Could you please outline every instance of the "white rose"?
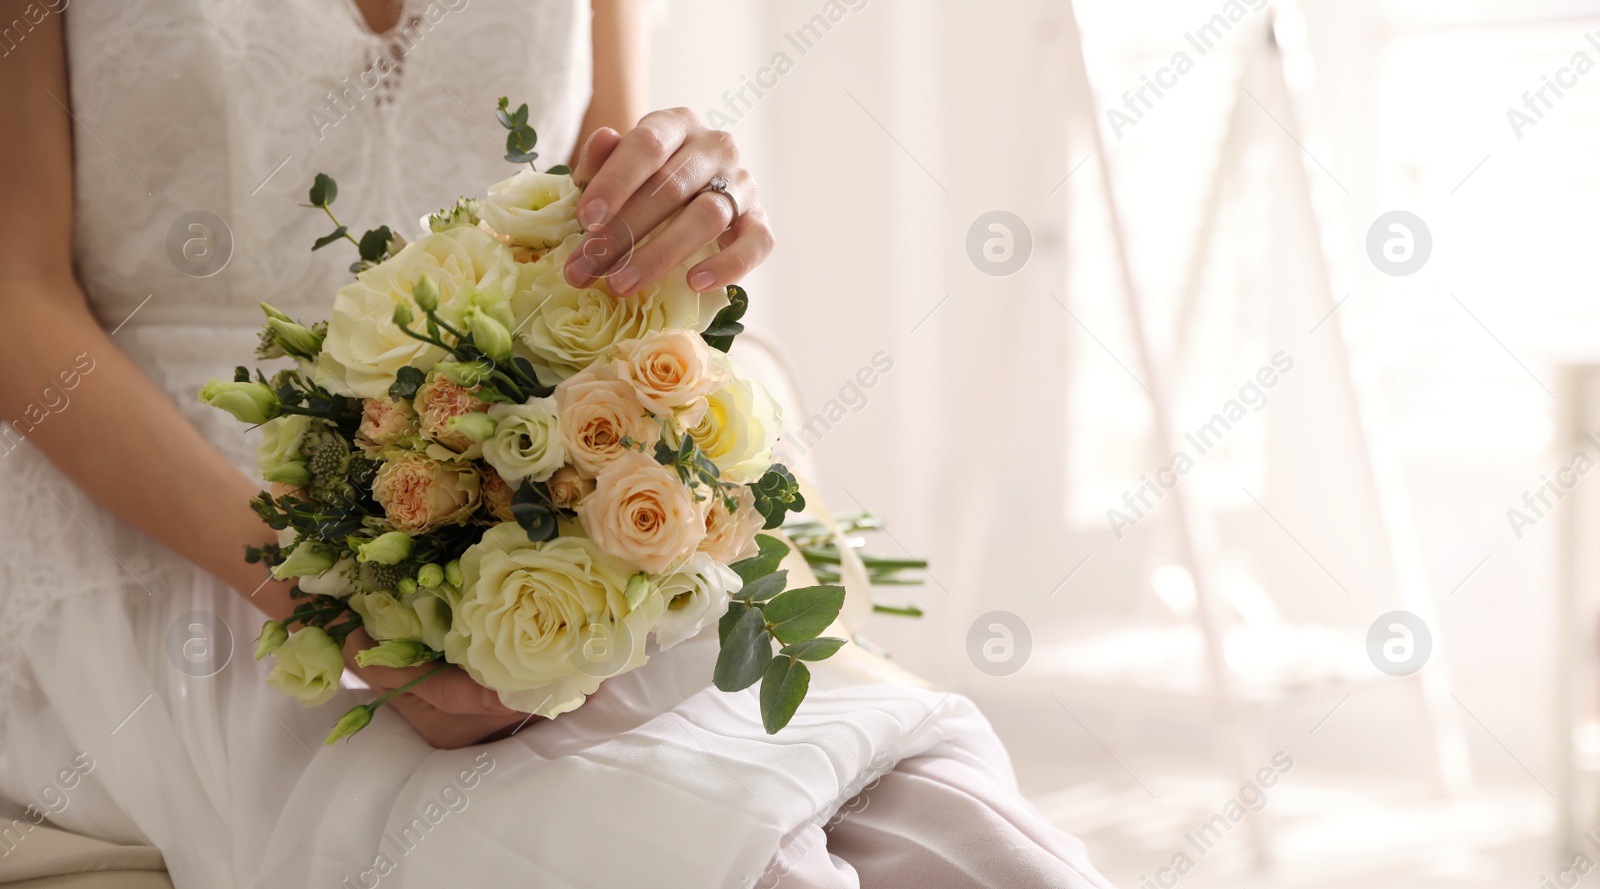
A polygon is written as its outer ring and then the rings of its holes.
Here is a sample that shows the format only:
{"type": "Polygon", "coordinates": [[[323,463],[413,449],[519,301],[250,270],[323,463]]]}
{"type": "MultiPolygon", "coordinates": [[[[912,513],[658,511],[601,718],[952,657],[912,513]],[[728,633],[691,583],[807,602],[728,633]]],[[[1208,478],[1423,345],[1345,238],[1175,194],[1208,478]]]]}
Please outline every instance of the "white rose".
{"type": "MultiPolygon", "coordinates": [[[[573,288],[562,273],[566,260],[583,237],[574,234],[538,261],[521,265],[520,285],[511,302],[520,335],[519,347],[527,352],[541,383],[551,386],[607,356],[617,343],[670,328],[702,332],[728,302],[725,290],[718,289],[702,294],[688,286],[686,279],[687,264],[675,268],[661,281],[627,297],[614,296],[603,278],[587,288],[573,288]]],[[[699,253],[690,262],[704,257],[699,253]]]]}
{"type": "Polygon", "coordinates": [[[306,627],[297,631],[272,653],[276,662],[267,677],[267,683],[284,695],[296,698],[305,706],[314,706],[325,702],[337,694],[344,665],[342,653],[337,643],[320,627],[306,627]]]}
{"type": "Polygon", "coordinates": [[[496,421],[495,433],[483,443],[483,457],[508,484],[515,485],[526,479],[542,482],[550,478],[566,461],[566,453],[558,425],[556,400],[552,397],[530,399],[522,405],[498,403],[489,408],[489,416],[496,421]]]}
{"type": "Polygon", "coordinates": [[[441,349],[408,336],[392,322],[395,306],[404,303],[413,308],[412,330],[426,333],[426,318],[412,299],[412,290],[425,273],[438,288],[441,317],[456,319],[467,301],[464,295],[475,290],[504,294],[515,288],[518,266],[507,246],[476,227],[458,227],[430,234],[405,246],[397,255],[357,275],[357,281],[342,288],[336,296],[322,353],[317,362],[314,381],[336,393],[367,398],[385,398],[400,368],[410,365],[427,371],[447,354],[441,349]]]}
{"type": "Polygon", "coordinates": [[[724,352],[712,351],[712,358],[726,370],[726,382],[707,397],[708,409],[700,422],[688,431],[699,447],[718,467],[724,480],[748,484],[759,479],[772,462],[772,450],[781,431],[782,416],[779,404],[761,384],[749,377],[724,352]]]}
{"type": "Polygon", "coordinates": [[[576,708],[607,678],[645,664],[645,639],[664,607],[660,595],[650,594],[630,608],[625,592],[632,571],[591,541],[577,536],[532,543],[519,525],[507,522],[491,529],[460,558],[463,590],[445,646],[447,660],[463,667],[477,682],[497,691],[506,706],[550,718],[576,708]]]}
{"type": "Polygon", "coordinates": [[[356,594],[350,597],[349,604],[362,618],[363,627],[372,638],[377,641],[400,640],[420,640],[423,636],[423,628],[417,613],[390,593],[381,590],[356,594]]]}
{"type": "Polygon", "coordinates": [[[665,609],[656,624],[654,634],[659,650],[666,650],[696,635],[706,626],[719,620],[724,613],[730,595],[742,587],[743,581],[736,572],[703,552],[696,554],[677,572],[661,579],[657,589],[665,603],[665,609]]]}
{"type": "Polygon", "coordinates": [[[579,517],[586,534],[610,554],[643,571],[657,573],[678,568],[694,553],[705,533],[704,519],[690,491],[675,472],[645,454],[629,451],[616,458],[596,477],[596,490],[577,506],[579,517]]]}
{"type": "Polygon", "coordinates": [[[577,220],[577,206],[580,192],[570,176],[536,172],[524,169],[511,177],[489,187],[486,198],[477,206],[481,217],[496,233],[509,237],[512,244],[536,250],[553,247],[567,237],[582,230],[577,220]]]}

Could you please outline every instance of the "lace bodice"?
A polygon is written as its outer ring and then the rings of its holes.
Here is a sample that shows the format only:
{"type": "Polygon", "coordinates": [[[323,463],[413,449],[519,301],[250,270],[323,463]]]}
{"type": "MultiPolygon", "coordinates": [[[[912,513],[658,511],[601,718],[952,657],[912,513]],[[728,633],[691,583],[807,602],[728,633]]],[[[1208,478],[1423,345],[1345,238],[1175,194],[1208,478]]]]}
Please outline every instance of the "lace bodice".
{"type": "Polygon", "coordinates": [[[542,166],[567,162],[591,91],[588,0],[405,0],[399,25],[386,35],[373,34],[352,0],[76,0],[66,12],[72,107],[76,120],[75,254],[80,278],[104,323],[116,326],[149,296],[140,316],[191,321],[234,315],[261,300],[322,315],[353,256],[308,253],[312,240],[334,228],[323,214],[301,207],[314,173],[327,172],[340,184],[335,211],[355,234],[383,224],[412,237],[422,216],[510,174],[494,109],[500,94],[529,104],[542,166]],[[196,211],[212,214],[226,225],[227,233],[188,228],[196,211]],[[230,234],[233,245],[226,266],[208,277],[207,250],[213,257],[230,234]]]}

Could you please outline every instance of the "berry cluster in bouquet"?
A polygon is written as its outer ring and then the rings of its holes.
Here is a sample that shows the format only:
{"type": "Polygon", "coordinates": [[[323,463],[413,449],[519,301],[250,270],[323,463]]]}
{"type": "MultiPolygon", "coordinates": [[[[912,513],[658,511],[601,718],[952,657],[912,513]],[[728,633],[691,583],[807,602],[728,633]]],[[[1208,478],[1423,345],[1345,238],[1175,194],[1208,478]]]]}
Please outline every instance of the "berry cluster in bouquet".
{"type": "MultiPolygon", "coordinates": [[[[337,226],[313,250],[344,240],[356,245],[355,280],[334,295],[329,320],[306,325],[269,306],[258,357],[283,365],[270,374],[239,367],[232,381],[212,381],[200,398],[261,429],[260,470],[269,485],[252,503],[280,540],[246,554],[295,586],[293,616],[264,626],[255,655],[276,659],[267,681],[310,706],[329,700],[340,688],[344,639],[359,627],[378,643],[355,657],[362,666],[457,665],[516,710],[551,718],[580,706],[601,684],[718,623],[721,647],[713,681],[726,692],[761,684],[760,705],[766,731],[779,731],[795,713],[810,683],[806,663],[832,656],[846,640],[822,636],[841,611],[845,589],[831,584],[789,589],[780,563],[791,546],[765,533],[805,506],[795,477],[771,456],[782,423],[777,402],[727,355],[748,300],[735,285],[700,294],[687,285],[685,265],[633,296],[616,296],[602,280],[581,289],[566,282],[562,265],[584,238],[575,214],[580,190],[565,168],[536,171],[526,105],[513,112],[500,100],[510,160],[528,167],[428,219],[426,232],[408,242],[384,225],[355,238],[334,215],[336,183],[318,174],[308,199],[337,226]]],[[[352,709],[336,725],[329,742],[364,728],[388,696],[352,709]]]]}

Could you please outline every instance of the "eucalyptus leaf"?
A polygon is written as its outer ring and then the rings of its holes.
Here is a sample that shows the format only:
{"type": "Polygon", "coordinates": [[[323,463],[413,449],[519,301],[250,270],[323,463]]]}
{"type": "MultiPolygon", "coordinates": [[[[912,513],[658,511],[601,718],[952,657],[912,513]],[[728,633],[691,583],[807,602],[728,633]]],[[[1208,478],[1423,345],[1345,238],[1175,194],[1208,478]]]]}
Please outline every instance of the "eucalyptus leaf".
{"type": "Polygon", "coordinates": [[[359,242],[359,253],[362,259],[368,262],[376,263],[383,257],[393,236],[392,232],[388,226],[382,226],[365,232],[359,242]]]}
{"type": "Polygon", "coordinates": [[[747,688],[762,678],[762,673],[772,659],[771,635],[768,631],[759,609],[748,609],[735,623],[722,646],[714,670],[714,682],[720,690],[732,692],[747,688]]]}
{"type": "Polygon", "coordinates": [[[783,655],[806,661],[818,661],[823,660],[835,654],[848,640],[835,637],[819,637],[783,646],[779,653],[783,655]]]}
{"type": "Polygon", "coordinates": [[[335,201],[337,194],[337,185],[334,179],[323,173],[319,173],[315,175],[313,186],[310,189],[308,197],[312,206],[325,208],[329,206],[335,201]]]}
{"type": "Polygon", "coordinates": [[[845,589],[838,586],[820,585],[794,589],[780,595],[760,606],[773,635],[786,645],[816,638],[837,618],[845,599],[845,589]]]}
{"type": "Polygon", "coordinates": [[[518,502],[514,500],[511,506],[511,513],[527,534],[530,541],[540,542],[552,539],[557,536],[559,528],[555,511],[550,507],[542,503],[518,502]]]}
{"type": "Polygon", "coordinates": [[[312,249],[314,251],[318,250],[342,238],[346,237],[348,227],[341,225],[331,233],[317,239],[314,243],[312,249]]]}
{"type": "Polygon", "coordinates": [[[731,348],[734,337],[745,329],[739,321],[748,309],[748,294],[738,285],[728,285],[727,290],[729,305],[720,310],[701,337],[712,347],[725,353],[731,348]]]}
{"type": "Polygon", "coordinates": [[[571,171],[570,166],[563,164],[550,167],[546,172],[552,175],[570,175],[571,171]]]}
{"type": "Polygon", "coordinates": [[[804,663],[793,657],[779,656],[771,660],[764,670],[760,698],[763,726],[768,734],[775,734],[788,724],[807,694],[810,678],[810,670],[804,663]]]}
{"type": "Polygon", "coordinates": [[[773,535],[757,534],[756,541],[760,551],[757,555],[731,564],[730,567],[747,583],[778,570],[778,566],[790,551],[789,545],[782,539],[773,535]]]}
{"type": "Polygon", "coordinates": [[[399,369],[396,375],[396,382],[389,388],[389,395],[396,399],[413,399],[417,391],[425,381],[425,374],[420,369],[410,366],[406,366],[399,369]]]}
{"type": "Polygon", "coordinates": [[[747,584],[737,592],[733,593],[731,598],[738,601],[758,603],[765,602],[782,593],[786,584],[788,571],[780,570],[761,577],[747,584]]]}

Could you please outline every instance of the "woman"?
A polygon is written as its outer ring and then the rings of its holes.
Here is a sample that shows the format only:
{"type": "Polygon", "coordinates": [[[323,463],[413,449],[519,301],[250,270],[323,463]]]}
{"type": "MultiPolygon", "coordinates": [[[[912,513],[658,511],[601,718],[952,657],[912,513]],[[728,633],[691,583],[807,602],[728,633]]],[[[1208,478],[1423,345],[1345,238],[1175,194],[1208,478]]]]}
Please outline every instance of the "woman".
{"type": "MultiPolygon", "coordinates": [[[[530,104],[544,164],[570,158],[586,190],[579,210],[589,238],[566,271],[570,282],[632,294],[714,239],[723,249],[691,270],[690,283],[702,291],[735,282],[770,253],[774,243],[753,182],[729,138],[682,109],[642,115],[644,42],[639,2],[566,0],[296,0],[270,4],[192,0],[7,0],[0,80],[0,171],[11,210],[0,222],[6,348],[0,356],[0,411],[4,416],[0,550],[0,796],[24,806],[49,784],[54,822],[85,835],[160,847],[176,887],[440,885],[639,886],[1101,886],[1075,841],[1053,831],[1015,794],[1005,754],[969,701],[821,670],[804,712],[775,740],[762,733],[754,698],[706,688],[716,642],[689,642],[605,686],[584,709],[534,725],[456,670],[403,695],[352,743],[318,747],[330,719],[367,691],[310,711],[267,690],[245,642],[261,614],[289,613],[288,589],[240,556],[274,536],[247,508],[251,441],[232,421],[193,403],[196,388],[252,349],[260,298],[299,316],[320,316],[344,274],[336,260],[303,252],[326,224],[296,205],[315,171],[340,182],[339,214],[353,226],[408,223],[506,174],[489,111],[499,93],[530,104]],[[680,216],[621,267],[632,233],[648,231],[682,208],[680,216]],[[728,178],[730,197],[701,191],[715,175],[728,178]]],[[[417,672],[355,667],[350,668],[376,690],[399,687],[417,672]]]]}

